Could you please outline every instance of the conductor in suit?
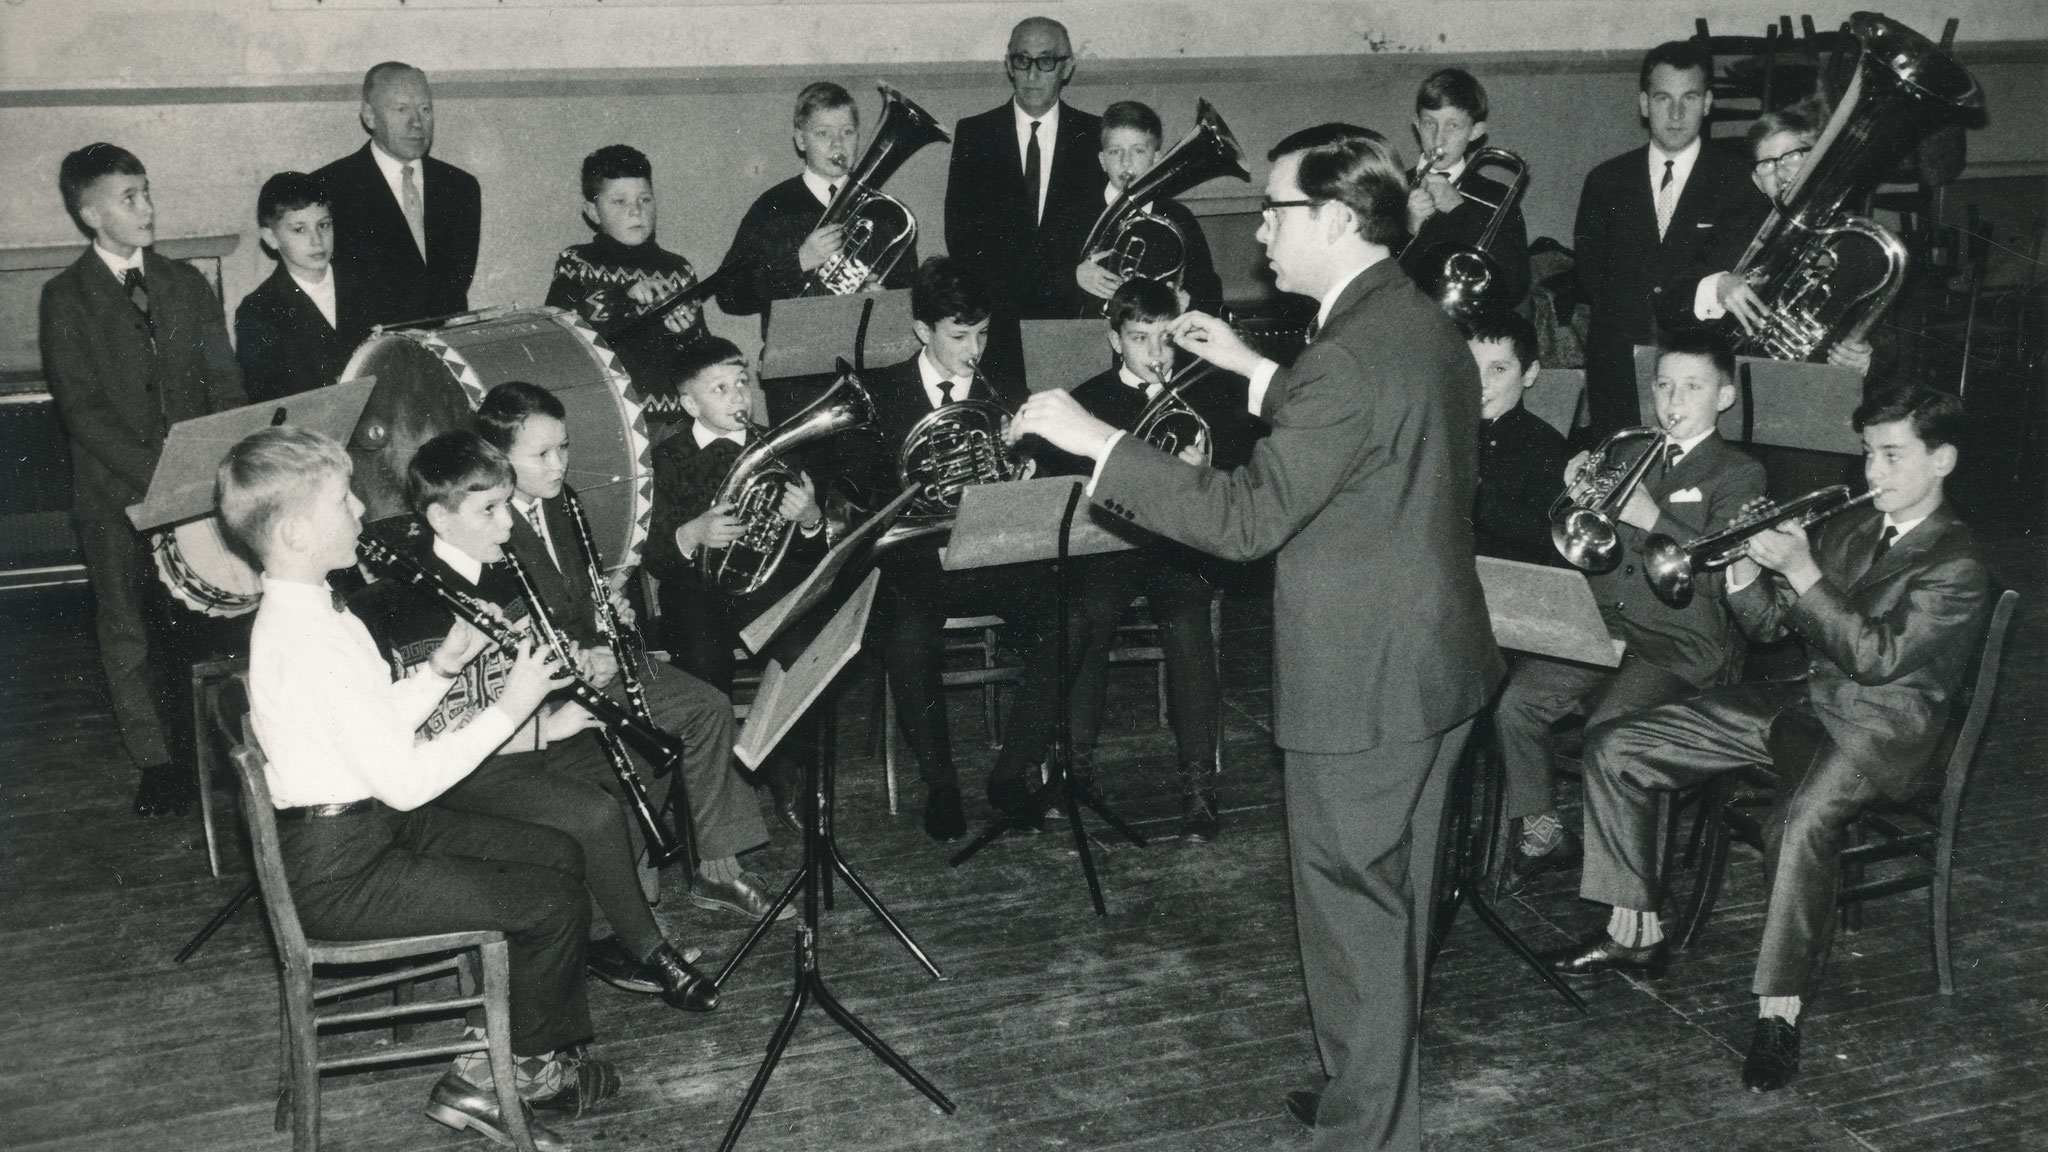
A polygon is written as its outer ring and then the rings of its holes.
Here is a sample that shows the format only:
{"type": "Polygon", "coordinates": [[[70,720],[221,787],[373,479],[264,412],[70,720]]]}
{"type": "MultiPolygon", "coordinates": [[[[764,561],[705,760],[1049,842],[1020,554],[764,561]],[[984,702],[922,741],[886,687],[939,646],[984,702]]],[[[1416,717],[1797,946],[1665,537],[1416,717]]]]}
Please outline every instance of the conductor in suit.
{"type": "Polygon", "coordinates": [[[1406,173],[1385,138],[1365,128],[1329,123],[1288,136],[1272,152],[1260,238],[1282,290],[1319,300],[1318,334],[1290,369],[1262,360],[1215,318],[1189,313],[1174,330],[1181,345],[1251,380],[1249,403],[1273,424],[1246,466],[1227,472],[1185,464],[1094,419],[1062,391],[1033,395],[1010,430],[1096,460],[1090,498],[1110,514],[1191,546],[1238,560],[1276,552],[1273,733],[1284,754],[1287,814],[1300,947],[1313,1024],[1328,1082],[1322,1091],[1290,1093],[1289,1110],[1314,1127],[1314,1149],[1418,1149],[1417,1037],[1427,912],[1450,774],[1503,671],[1474,566],[1469,515],[1475,494],[1480,388],[1472,357],[1451,322],[1402,272],[1389,249],[1405,231],[1406,173]]]}
{"type": "Polygon", "coordinates": [[[1015,321],[1074,317],[1074,268],[1090,228],[1103,209],[1106,175],[1096,156],[1101,146],[1101,118],[1071,107],[1060,96],[1076,70],[1066,27],[1046,17],[1031,17],[1019,23],[1010,34],[1004,66],[1014,97],[998,108],[962,119],[954,136],[945,202],[947,250],[989,292],[993,311],[988,362],[983,369],[994,375],[1021,377],[1021,349],[1015,321]]]}
{"type": "Polygon", "coordinates": [[[1738,150],[1707,139],[1703,130],[1712,109],[1712,57],[1695,41],[1670,41],[1647,52],[1639,71],[1639,110],[1649,126],[1648,143],[1596,166],[1584,180],[1574,228],[1579,280],[1591,307],[1591,327],[1586,350],[1587,398],[1591,435],[1597,439],[1619,428],[1641,424],[1633,347],[1656,343],[1659,303],[1668,290],[1690,295],[1709,268],[1706,254],[1724,247],[1726,233],[1749,234],[1768,205],[1749,179],[1750,160],[1738,150]]]}
{"type": "Polygon", "coordinates": [[[363,81],[360,120],[371,138],[361,149],[314,172],[330,192],[335,231],[334,265],[349,281],[363,286],[368,325],[388,324],[466,312],[478,254],[481,213],[480,185],[469,173],[428,155],[434,140],[434,104],[425,73],[407,63],[383,62],[369,69],[363,81]]]}

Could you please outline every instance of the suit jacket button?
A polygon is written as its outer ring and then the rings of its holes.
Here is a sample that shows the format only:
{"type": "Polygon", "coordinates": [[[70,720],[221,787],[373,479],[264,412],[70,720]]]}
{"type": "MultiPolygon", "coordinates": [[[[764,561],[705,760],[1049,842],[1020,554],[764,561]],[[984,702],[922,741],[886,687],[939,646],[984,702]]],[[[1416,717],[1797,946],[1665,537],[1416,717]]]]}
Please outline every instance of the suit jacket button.
{"type": "Polygon", "coordinates": [[[1626,601],[1616,601],[1613,608],[1618,612],[1626,611],[1626,601]]]}
{"type": "Polygon", "coordinates": [[[1626,575],[1633,575],[1636,569],[1632,563],[1627,565],[1626,565],[1624,570],[1626,575]]]}

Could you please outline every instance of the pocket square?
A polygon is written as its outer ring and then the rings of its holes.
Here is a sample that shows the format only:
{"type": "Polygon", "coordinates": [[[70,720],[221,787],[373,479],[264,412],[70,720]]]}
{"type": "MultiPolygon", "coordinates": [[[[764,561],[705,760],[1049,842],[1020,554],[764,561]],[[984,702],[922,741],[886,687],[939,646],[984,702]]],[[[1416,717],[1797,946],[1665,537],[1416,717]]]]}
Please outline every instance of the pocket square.
{"type": "Polygon", "coordinates": [[[1695,221],[1695,227],[1699,229],[1707,229],[1715,226],[1712,221],[1695,221]]]}
{"type": "Polygon", "coordinates": [[[1695,487],[1674,491],[1666,499],[1666,503],[1695,503],[1702,502],[1704,498],[1700,489],[1695,487]]]}

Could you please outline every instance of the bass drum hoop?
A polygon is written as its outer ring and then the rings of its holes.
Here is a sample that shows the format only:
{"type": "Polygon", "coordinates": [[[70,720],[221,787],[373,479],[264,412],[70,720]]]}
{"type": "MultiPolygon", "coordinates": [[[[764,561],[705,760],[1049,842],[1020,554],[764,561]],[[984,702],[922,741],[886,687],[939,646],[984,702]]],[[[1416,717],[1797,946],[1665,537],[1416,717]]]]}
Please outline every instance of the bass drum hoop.
{"type": "Polygon", "coordinates": [[[255,569],[230,549],[217,516],[211,515],[151,534],[150,547],[160,580],[177,600],[198,613],[215,618],[232,618],[252,612],[261,601],[261,584],[255,569]]]}

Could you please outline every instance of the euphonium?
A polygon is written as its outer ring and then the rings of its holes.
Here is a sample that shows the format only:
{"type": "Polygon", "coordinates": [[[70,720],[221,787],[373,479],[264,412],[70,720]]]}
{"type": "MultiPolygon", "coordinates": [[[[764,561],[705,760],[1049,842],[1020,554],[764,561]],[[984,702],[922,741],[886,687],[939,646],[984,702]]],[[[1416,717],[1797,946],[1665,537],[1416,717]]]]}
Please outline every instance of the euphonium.
{"type": "Polygon", "coordinates": [[[1743,353],[1790,360],[1812,359],[1837,343],[1861,339],[1896,299],[1903,285],[1909,257],[1903,243],[1880,225],[1842,210],[1864,198],[1928,131],[1983,105],[1981,91],[1970,73],[1925,37],[1882,15],[1859,11],[1850,18],[1850,32],[1861,42],[1858,60],[1833,116],[1810,153],[1785,200],[1761,226],[1734,271],[1745,278],[1765,304],[1766,320],[1737,345],[1743,353]]]}
{"type": "Polygon", "coordinates": [[[1823,487],[1791,500],[1776,503],[1762,497],[1750,504],[1725,529],[1682,546],[1666,534],[1652,534],[1644,544],[1645,574],[1657,596],[1676,607],[1683,608],[1692,600],[1695,570],[1720,569],[1747,555],[1748,540],[1764,531],[1792,521],[1805,529],[1872,500],[1882,491],[1876,488],[1851,498],[1847,484],[1823,487]]]}
{"type": "MultiPolygon", "coordinates": [[[[1078,261],[1087,261],[1098,252],[1109,251],[1103,265],[1118,276],[1157,279],[1179,288],[1185,267],[1187,239],[1171,220],[1146,208],[1157,199],[1173,197],[1219,176],[1250,180],[1241,149],[1224,122],[1206,100],[1199,100],[1195,127],[1158,159],[1151,169],[1134,179],[1100,215],[1080,250],[1078,261]]],[[[1100,315],[1106,303],[1092,300],[1086,307],[1086,315],[1100,315]]]]}
{"type": "Polygon", "coordinates": [[[1485,307],[1513,304],[1505,298],[1506,274],[1490,249],[1506,219],[1528,186],[1530,178],[1527,164],[1517,154],[1488,146],[1469,156],[1457,187],[1463,198],[1493,209],[1493,214],[1474,245],[1446,242],[1432,246],[1421,255],[1417,276],[1418,286],[1453,317],[1466,317],[1485,307]],[[1490,163],[1514,171],[1507,192],[1492,204],[1470,191],[1480,166],[1490,163]]]}
{"type": "Polygon", "coordinates": [[[1616,523],[1620,511],[1652,465],[1663,455],[1670,438],[1661,430],[1651,427],[1632,427],[1613,432],[1594,449],[1549,509],[1552,540],[1560,555],[1578,569],[1597,574],[1610,571],[1620,562],[1621,548],[1616,523]],[[1647,439],[1645,448],[1624,466],[1618,453],[1625,442],[1647,439]]]}
{"type": "Polygon", "coordinates": [[[832,387],[809,406],[774,429],[759,433],[739,454],[713,499],[713,505],[727,505],[742,527],[741,537],[724,548],[705,547],[699,554],[699,571],[705,582],[733,596],[749,594],[768,583],[786,552],[797,526],[778,512],[786,488],[800,483],[799,473],[782,456],[798,445],[876,422],[873,401],[860,382],[841,362],[842,374],[832,387]]]}
{"type": "Polygon", "coordinates": [[[1214,443],[1211,428],[1205,418],[1180,396],[1184,389],[1210,373],[1214,366],[1199,361],[1168,381],[1142,412],[1132,431],[1133,436],[1175,457],[1190,447],[1197,449],[1204,464],[1209,463],[1214,443]]]}
{"type": "Polygon", "coordinates": [[[950,142],[950,136],[931,115],[886,83],[878,86],[884,105],[875,135],[854,169],[847,174],[816,227],[842,226],[844,230],[839,253],[813,271],[806,280],[803,295],[847,295],[860,291],[865,284],[885,278],[911,247],[919,231],[916,218],[902,202],[880,191],[883,184],[910,156],[930,143],[950,142]]]}

